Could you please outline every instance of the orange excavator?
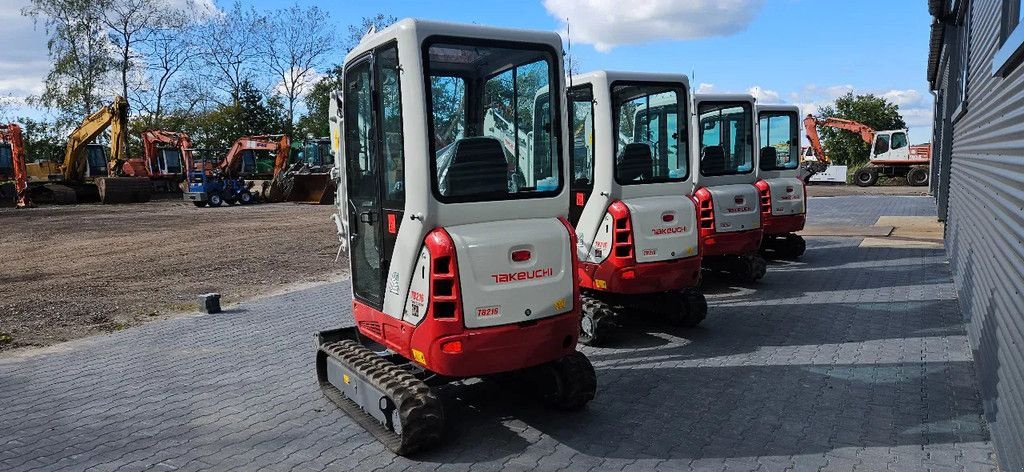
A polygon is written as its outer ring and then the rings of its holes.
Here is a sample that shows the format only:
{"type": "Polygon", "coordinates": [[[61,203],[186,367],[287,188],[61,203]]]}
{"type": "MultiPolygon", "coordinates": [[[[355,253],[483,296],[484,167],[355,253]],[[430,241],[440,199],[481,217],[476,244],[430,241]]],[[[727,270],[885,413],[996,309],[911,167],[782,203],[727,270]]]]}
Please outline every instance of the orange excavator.
{"type": "Polygon", "coordinates": [[[32,203],[28,194],[28,179],[25,153],[20,126],[14,123],[0,124],[0,179],[13,179],[15,192],[14,198],[16,206],[20,208],[32,207],[32,203]]]}
{"type": "Polygon", "coordinates": [[[231,177],[248,176],[257,178],[262,177],[272,178],[278,175],[287,163],[290,147],[290,138],[286,135],[259,135],[239,138],[235,141],[225,157],[220,163],[218,168],[227,175],[231,177]],[[264,172],[259,172],[254,151],[264,151],[275,153],[274,163],[272,172],[269,176],[264,172]]]}
{"type": "Polygon", "coordinates": [[[156,129],[144,131],[141,135],[143,142],[143,157],[130,159],[122,165],[121,171],[125,176],[148,177],[154,182],[154,187],[162,191],[173,191],[178,188],[178,184],[184,180],[185,172],[191,162],[192,144],[188,133],[156,129]]]}
{"type": "Polygon", "coordinates": [[[931,159],[931,144],[910,146],[907,129],[878,131],[867,125],[853,120],[831,117],[818,119],[809,113],[804,119],[804,128],[812,150],[818,161],[809,167],[812,174],[823,171],[830,163],[824,152],[817,130],[818,126],[847,130],[856,133],[863,141],[871,146],[869,153],[869,164],[858,170],[854,176],[854,181],[858,186],[867,187],[875,184],[881,174],[893,177],[904,177],[911,186],[927,186],[929,179],[929,166],[931,159]]]}

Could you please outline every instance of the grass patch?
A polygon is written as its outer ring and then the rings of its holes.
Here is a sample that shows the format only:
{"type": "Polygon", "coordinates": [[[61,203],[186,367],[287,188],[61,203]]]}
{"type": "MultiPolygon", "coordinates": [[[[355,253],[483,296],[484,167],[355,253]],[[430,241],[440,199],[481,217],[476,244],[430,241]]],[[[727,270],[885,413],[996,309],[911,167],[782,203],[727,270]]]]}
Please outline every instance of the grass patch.
{"type": "Polygon", "coordinates": [[[4,332],[0,332],[0,345],[5,345],[10,344],[14,342],[14,339],[12,335],[8,333],[4,332]]]}

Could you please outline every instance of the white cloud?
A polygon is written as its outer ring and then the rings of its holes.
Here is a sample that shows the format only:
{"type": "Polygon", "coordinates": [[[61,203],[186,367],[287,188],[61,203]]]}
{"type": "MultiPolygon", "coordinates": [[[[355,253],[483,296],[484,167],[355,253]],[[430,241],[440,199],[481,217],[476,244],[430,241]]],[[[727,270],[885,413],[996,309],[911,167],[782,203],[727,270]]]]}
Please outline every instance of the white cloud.
{"type": "Polygon", "coordinates": [[[708,83],[700,83],[696,92],[697,93],[705,94],[706,93],[714,93],[715,89],[715,85],[708,83]]]}
{"type": "Polygon", "coordinates": [[[0,12],[0,22],[3,26],[0,30],[0,95],[14,97],[20,104],[28,95],[39,94],[42,90],[42,83],[51,65],[46,44],[47,40],[42,23],[35,27],[32,19],[20,15],[21,8],[29,5],[29,0],[11,0],[0,12]]]}
{"type": "Polygon", "coordinates": [[[594,45],[597,50],[605,52],[621,44],[637,44],[652,41],[676,39],[690,39],[715,36],[728,36],[744,30],[761,9],[763,0],[659,0],[631,1],[609,0],[545,0],[544,5],[549,13],[564,23],[568,17],[568,26],[573,40],[594,45]]]}
{"type": "Polygon", "coordinates": [[[767,104],[779,104],[783,102],[778,92],[771,90],[764,89],[757,85],[755,85],[747,90],[747,94],[754,96],[759,102],[767,104]]]}

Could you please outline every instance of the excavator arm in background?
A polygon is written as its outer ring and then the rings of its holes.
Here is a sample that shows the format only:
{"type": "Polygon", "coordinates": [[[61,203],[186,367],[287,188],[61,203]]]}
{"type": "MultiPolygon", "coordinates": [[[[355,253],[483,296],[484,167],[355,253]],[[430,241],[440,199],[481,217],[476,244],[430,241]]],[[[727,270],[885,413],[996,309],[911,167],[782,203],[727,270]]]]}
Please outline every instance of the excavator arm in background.
{"type": "Polygon", "coordinates": [[[827,164],[829,161],[823,150],[817,130],[817,127],[827,127],[851,131],[858,134],[865,143],[872,144],[875,136],[876,131],[871,127],[856,121],[831,117],[819,120],[809,113],[804,120],[804,127],[807,137],[816,157],[819,161],[827,164]]]}
{"type": "Polygon", "coordinates": [[[0,142],[9,144],[11,148],[13,175],[15,183],[16,199],[16,207],[21,208],[31,207],[32,203],[28,194],[28,178],[24,145],[20,126],[14,123],[4,124],[0,124],[0,142]]]}
{"type": "MultiPolygon", "coordinates": [[[[86,146],[108,127],[111,129],[111,139],[109,160],[113,163],[125,161],[127,142],[128,103],[123,97],[117,96],[111,104],[100,109],[85,119],[80,126],[69,135],[62,170],[66,182],[84,182],[86,173],[87,163],[85,155],[86,146]]],[[[108,173],[112,175],[112,167],[108,167],[108,173]]]]}

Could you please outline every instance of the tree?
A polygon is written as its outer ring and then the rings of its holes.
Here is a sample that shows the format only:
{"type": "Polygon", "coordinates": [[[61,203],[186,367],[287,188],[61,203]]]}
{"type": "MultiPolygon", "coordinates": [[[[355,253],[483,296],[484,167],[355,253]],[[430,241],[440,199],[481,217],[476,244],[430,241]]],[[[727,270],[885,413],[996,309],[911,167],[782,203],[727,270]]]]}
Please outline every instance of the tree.
{"type": "MultiPolygon", "coordinates": [[[[295,126],[296,134],[300,136],[312,135],[318,137],[324,137],[329,135],[329,128],[328,123],[330,92],[336,90],[340,90],[343,82],[343,64],[334,66],[314,84],[304,99],[308,111],[300,118],[295,126]]],[[[347,53],[357,45],[365,33],[372,28],[380,30],[397,21],[396,17],[378,14],[374,16],[363,17],[357,25],[350,25],[343,41],[343,46],[347,53]]]]}
{"type": "Polygon", "coordinates": [[[199,100],[189,93],[192,89],[178,81],[178,74],[188,65],[193,63],[193,55],[196,42],[192,35],[192,25],[198,24],[203,13],[190,8],[186,10],[168,10],[164,16],[159,27],[155,28],[141,44],[141,51],[147,62],[146,66],[149,73],[148,84],[136,91],[136,105],[143,115],[146,128],[160,128],[169,106],[168,101],[175,98],[184,99],[184,103],[177,103],[188,113],[198,104],[199,100]]]}
{"type": "Polygon", "coordinates": [[[219,89],[230,97],[231,103],[236,105],[240,99],[243,83],[252,84],[253,74],[252,66],[258,54],[257,45],[257,34],[264,34],[266,17],[256,12],[253,7],[243,8],[242,4],[236,1],[230,11],[214,15],[210,21],[201,26],[198,40],[200,49],[198,54],[202,64],[199,70],[206,72],[209,85],[219,89]]]}
{"type": "Polygon", "coordinates": [[[284,107],[280,100],[275,97],[268,97],[249,81],[243,81],[239,88],[238,102],[219,105],[208,111],[196,114],[180,122],[180,129],[189,133],[197,148],[224,149],[229,147],[238,137],[263,134],[280,134],[286,118],[284,107]]]}
{"type": "Polygon", "coordinates": [[[335,34],[331,24],[329,13],[315,6],[303,8],[296,4],[286,9],[278,10],[272,13],[267,20],[268,34],[259,35],[262,63],[274,76],[277,83],[276,90],[284,98],[287,112],[286,133],[291,133],[296,103],[312,84],[317,68],[321,66],[331,50],[327,45],[335,44],[335,34]]]}
{"type": "MultiPolygon", "coordinates": [[[[898,105],[885,99],[872,94],[856,95],[850,92],[836,100],[834,104],[820,108],[817,115],[818,119],[833,117],[857,121],[878,130],[897,129],[906,128],[906,124],[899,112],[898,105]]],[[[871,145],[865,142],[857,135],[848,131],[831,128],[822,128],[820,132],[827,157],[836,163],[853,167],[859,167],[867,162],[871,145]]]]}
{"type": "Polygon", "coordinates": [[[129,101],[129,74],[136,65],[140,58],[139,45],[147,40],[161,24],[169,13],[169,9],[161,2],[152,0],[104,0],[105,7],[102,11],[103,23],[108,29],[109,39],[116,49],[115,66],[120,75],[121,96],[129,101]]]}
{"type": "Polygon", "coordinates": [[[343,66],[336,65],[315,83],[304,99],[308,111],[298,121],[295,126],[296,136],[305,136],[324,137],[329,135],[329,125],[328,127],[330,93],[335,90],[341,90],[343,71],[343,66]]]}
{"type": "Polygon", "coordinates": [[[110,44],[103,30],[103,11],[104,3],[90,0],[30,0],[30,4],[22,10],[22,14],[31,17],[37,22],[42,20],[50,37],[47,43],[49,54],[53,64],[44,82],[44,90],[40,96],[31,97],[28,104],[56,109],[63,115],[61,121],[67,124],[76,123],[100,107],[106,100],[100,92],[107,82],[108,74],[113,70],[114,61],[110,44]]]}
{"type": "Polygon", "coordinates": [[[398,21],[396,17],[379,13],[378,15],[363,17],[358,25],[348,25],[348,33],[343,45],[347,53],[357,46],[362,38],[369,30],[373,29],[379,31],[392,24],[398,21]]]}
{"type": "Polygon", "coordinates": [[[24,131],[24,142],[27,159],[31,161],[40,160],[47,160],[61,163],[63,159],[65,136],[58,131],[56,124],[27,117],[20,117],[17,121],[22,124],[24,131]]]}

